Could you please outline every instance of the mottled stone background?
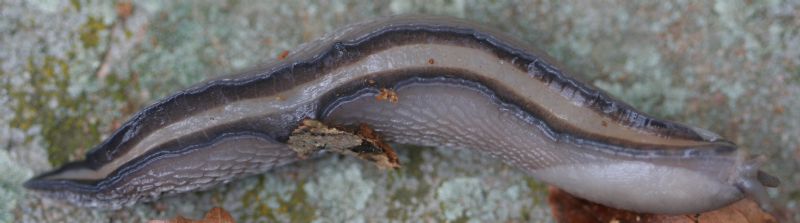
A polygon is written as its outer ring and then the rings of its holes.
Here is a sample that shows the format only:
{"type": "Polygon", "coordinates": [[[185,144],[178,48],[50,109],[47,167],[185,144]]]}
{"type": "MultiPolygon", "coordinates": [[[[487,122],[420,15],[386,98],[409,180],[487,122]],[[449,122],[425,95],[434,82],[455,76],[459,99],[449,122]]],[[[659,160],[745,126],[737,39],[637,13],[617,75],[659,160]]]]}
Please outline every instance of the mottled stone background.
{"type": "Polygon", "coordinates": [[[243,222],[274,220],[300,222],[448,221],[457,222],[550,221],[544,185],[499,162],[471,152],[409,147],[399,150],[404,169],[391,172],[375,170],[371,165],[348,157],[332,156],[300,163],[208,191],[182,195],[120,211],[100,211],[77,208],[40,197],[23,189],[20,184],[37,173],[79,158],[137,110],[159,98],[204,79],[258,64],[345,24],[384,15],[407,13],[441,14],[465,18],[493,26],[538,46],[593,84],[653,115],[710,129],[754,152],[771,158],[765,169],[783,179],[782,188],[770,190],[771,196],[799,220],[800,177],[800,1],[756,0],[611,2],[561,1],[488,1],[476,0],[354,1],[192,1],[169,3],[158,1],[137,1],[131,4],[107,1],[1,0],[0,11],[0,222],[135,222],[156,218],[163,219],[181,215],[197,218],[213,206],[222,206],[243,222]]]}

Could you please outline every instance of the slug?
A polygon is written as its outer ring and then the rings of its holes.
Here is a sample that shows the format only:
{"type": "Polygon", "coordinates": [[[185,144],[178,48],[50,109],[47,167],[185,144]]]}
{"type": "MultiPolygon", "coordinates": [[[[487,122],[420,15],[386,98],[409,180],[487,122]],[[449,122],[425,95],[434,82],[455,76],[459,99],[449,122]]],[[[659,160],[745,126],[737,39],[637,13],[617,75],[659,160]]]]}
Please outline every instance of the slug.
{"type": "Polygon", "coordinates": [[[83,206],[117,209],[168,195],[204,189],[300,160],[299,155],[287,141],[303,120],[318,120],[326,125],[346,128],[366,124],[388,142],[446,148],[464,148],[490,155],[538,179],[586,199],[612,207],[646,213],[675,214],[697,213],[719,208],[748,196],[768,211],[772,208],[764,186],[777,187],[778,180],[758,169],[763,160],[751,158],[734,144],[709,131],[650,116],[575,78],[543,53],[526,44],[485,27],[457,19],[423,16],[398,16],[351,25],[302,46],[283,59],[241,73],[209,80],[174,94],[143,109],[87,154],[84,160],[70,163],[29,180],[24,186],[47,196],[83,206]]]}

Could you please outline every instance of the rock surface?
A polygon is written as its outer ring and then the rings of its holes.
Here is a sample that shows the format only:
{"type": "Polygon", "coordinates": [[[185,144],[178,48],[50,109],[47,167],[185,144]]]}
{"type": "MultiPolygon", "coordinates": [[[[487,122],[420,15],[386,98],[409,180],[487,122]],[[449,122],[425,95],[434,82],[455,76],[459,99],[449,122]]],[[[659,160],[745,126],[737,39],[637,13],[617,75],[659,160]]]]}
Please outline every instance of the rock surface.
{"type": "Polygon", "coordinates": [[[450,15],[484,23],[525,40],[546,51],[584,79],[648,113],[710,129],[754,152],[771,158],[765,169],[783,179],[782,187],[769,191],[776,201],[800,222],[800,137],[800,4],[796,1],[658,1],[650,2],[522,1],[428,0],[367,2],[354,0],[322,2],[310,1],[190,1],[171,3],[160,1],[113,2],[109,1],[41,1],[1,0],[0,9],[0,193],[0,222],[134,222],[152,219],[169,219],[179,215],[197,219],[214,206],[225,207],[238,222],[273,221],[311,222],[436,221],[467,222],[552,221],[546,202],[546,186],[499,162],[471,152],[424,148],[397,148],[403,169],[388,172],[370,168],[371,164],[349,157],[331,156],[299,163],[208,191],[182,195],[120,211],[100,211],[77,208],[28,193],[20,185],[31,176],[71,160],[76,160],[144,105],[202,80],[278,58],[286,51],[345,24],[383,15],[410,13],[450,15]]]}

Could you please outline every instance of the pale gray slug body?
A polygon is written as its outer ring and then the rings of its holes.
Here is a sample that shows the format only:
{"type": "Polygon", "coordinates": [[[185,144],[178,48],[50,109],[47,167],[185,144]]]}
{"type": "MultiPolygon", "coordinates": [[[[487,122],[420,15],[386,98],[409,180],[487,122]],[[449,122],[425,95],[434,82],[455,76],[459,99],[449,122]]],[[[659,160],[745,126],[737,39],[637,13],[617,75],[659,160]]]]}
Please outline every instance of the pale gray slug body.
{"type": "Polygon", "coordinates": [[[274,167],[297,161],[297,155],[285,143],[291,132],[305,118],[317,119],[334,126],[354,126],[365,122],[391,142],[451,148],[466,148],[489,154],[542,180],[584,198],[618,208],[651,213],[695,213],[715,209],[750,195],[764,207],[769,206],[763,185],[774,185],[773,179],[759,170],[756,162],[745,159],[746,155],[733,144],[708,131],[650,117],[567,75],[542,54],[511,38],[459,20],[415,16],[389,18],[350,26],[302,47],[288,58],[244,73],[211,80],[167,98],[141,111],[110,137],[86,155],[86,160],[68,164],[54,171],[40,175],[26,183],[27,188],[83,206],[118,208],[170,194],[202,189],[245,176],[264,172],[274,167]],[[397,102],[377,101],[375,97],[382,88],[392,89],[400,97],[397,102]]]}

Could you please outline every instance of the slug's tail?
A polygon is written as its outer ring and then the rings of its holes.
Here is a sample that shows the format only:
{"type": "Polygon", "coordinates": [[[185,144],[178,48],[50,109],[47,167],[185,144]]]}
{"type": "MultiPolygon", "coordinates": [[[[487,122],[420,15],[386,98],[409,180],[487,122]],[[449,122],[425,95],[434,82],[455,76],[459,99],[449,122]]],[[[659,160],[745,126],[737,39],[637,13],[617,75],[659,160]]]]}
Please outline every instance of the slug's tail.
{"type": "Polygon", "coordinates": [[[767,192],[766,187],[776,187],[780,184],[780,180],[776,177],[768,174],[759,169],[767,160],[765,156],[759,156],[752,159],[747,159],[739,168],[739,177],[735,185],[746,194],[751,199],[758,203],[758,204],[764,211],[775,214],[776,212],[775,208],[774,208],[767,192]]]}

